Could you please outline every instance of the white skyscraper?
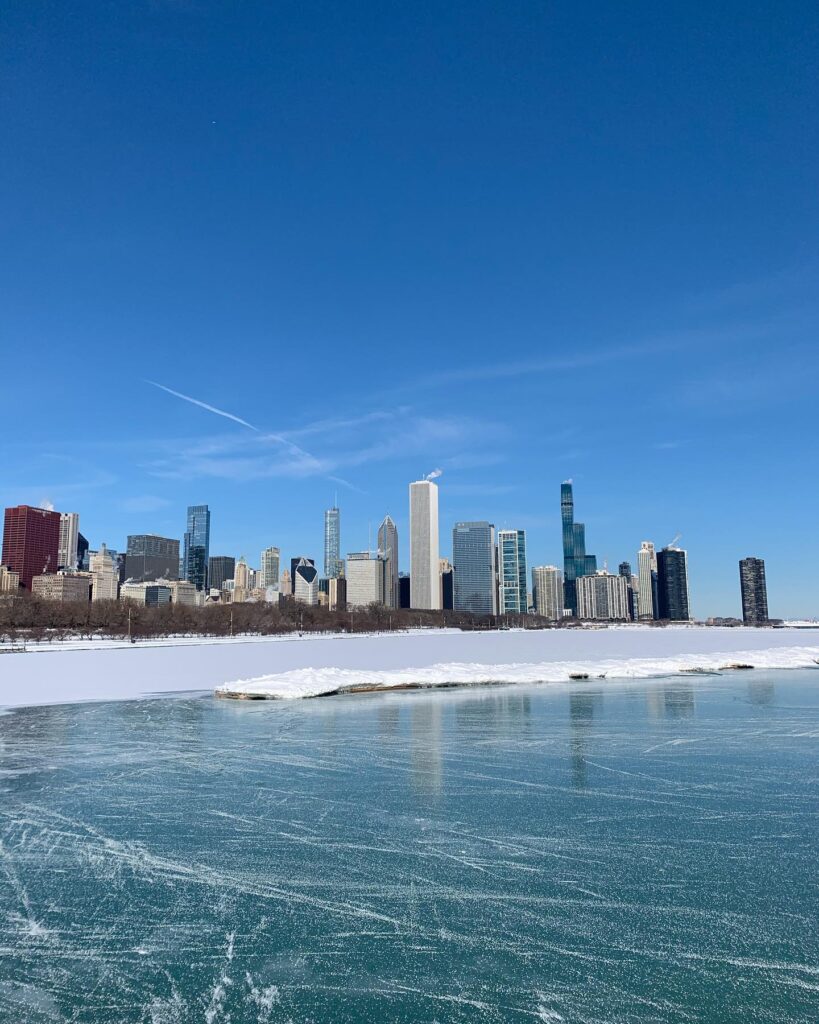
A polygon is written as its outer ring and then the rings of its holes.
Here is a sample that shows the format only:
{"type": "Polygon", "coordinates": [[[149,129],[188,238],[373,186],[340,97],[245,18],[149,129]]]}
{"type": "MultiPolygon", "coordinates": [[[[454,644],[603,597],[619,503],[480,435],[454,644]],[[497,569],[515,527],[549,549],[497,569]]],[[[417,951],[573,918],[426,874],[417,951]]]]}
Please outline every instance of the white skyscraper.
{"type": "Polygon", "coordinates": [[[60,526],[57,568],[73,571],[77,569],[77,560],[79,529],[79,513],[61,513],[60,518],[60,526]]]}
{"type": "Polygon", "coordinates": [[[297,602],[309,605],[318,605],[319,584],[318,571],[307,558],[300,558],[296,566],[293,581],[293,595],[297,602]]]}
{"type": "Polygon", "coordinates": [[[643,541],[638,556],[638,581],[639,585],[638,602],[638,616],[641,621],[656,619],[657,611],[655,604],[657,561],[654,543],[647,541],[643,541]]]}
{"type": "Polygon", "coordinates": [[[91,555],[89,565],[91,577],[91,592],[93,601],[106,600],[116,600],[118,595],[118,575],[117,566],[103,543],[100,550],[91,555]]]}
{"type": "Polygon", "coordinates": [[[280,559],[280,549],[276,547],[270,547],[263,550],[261,554],[259,576],[256,584],[261,588],[266,589],[269,587],[278,587],[279,583],[280,559]]]}
{"type": "Polygon", "coordinates": [[[551,620],[557,620],[563,617],[564,594],[562,572],[557,566],[537,566],[532,569],[532,581],[536,614],[551,620]]]}
{"type": "Polygon", "coordinates": [[[441,598],[439,579],[439,536],[438,513],[438,486],[430,480],[412,482],[409,487],[410,508],[410,606],[415,609],[441,609],[441,598]]]}

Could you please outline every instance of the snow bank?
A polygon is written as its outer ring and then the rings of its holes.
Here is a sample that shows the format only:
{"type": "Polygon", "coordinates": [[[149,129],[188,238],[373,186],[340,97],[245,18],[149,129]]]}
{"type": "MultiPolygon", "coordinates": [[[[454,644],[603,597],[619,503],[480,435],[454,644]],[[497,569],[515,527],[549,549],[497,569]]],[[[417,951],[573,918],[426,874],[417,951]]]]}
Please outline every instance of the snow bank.
{"type": "Polygon", "coordinates": [[[611,659],[596,661],[562,661],[500,664],[462,663],[442,663],[423,668],[370,672],[337,668],[303,669],[227,683],[217,689],[219,694],[275,699],[287,699],[382,689],[428,688],[496,684],[566,682],[576,678],[630,679],[660,677],[689,672],[716,672],[748,667],[775,669],[817,667],[819,647],[789,647],[782,648],[729,651],[703,655],[692,653],[662,659],[642,658],[611,659]]]}
{"type": "Polygon", "coordinates": [[[819,654],[819,631],[800,629],[736,629],[713,627],[621,627],[596,629],[533,630],[467,633],[450,630],[430,630],[374,635],[339,635],[236,638],[232,640],[118,644],[52,645],[25,653],[0,653],[0,707],[98,700],[132,699],[165,693],[204,692],[253,686],[271,696],[309,696],[353,687],[547,681],[566,679],[571,671],[623,679],[662,674],[684,667],[711,667],[733,661],[773,668],[809,666],[819,654]]]}

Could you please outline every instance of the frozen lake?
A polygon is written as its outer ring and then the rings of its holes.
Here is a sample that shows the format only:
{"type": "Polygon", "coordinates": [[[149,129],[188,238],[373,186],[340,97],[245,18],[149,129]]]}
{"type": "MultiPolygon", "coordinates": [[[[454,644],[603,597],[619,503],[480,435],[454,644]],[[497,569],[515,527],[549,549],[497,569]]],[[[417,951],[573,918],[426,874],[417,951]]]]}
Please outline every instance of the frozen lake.
{"type": "MultiPolygon", "coordinates": [[[[815,1022],[819,1016],[819,798],[819,670],[792,670],[664,680],[516,686],[475,690],[385,693],[289,702],[233,703],[202,696],[21,708],[0,716],[0,1022],[97,1024],[244,1024],[248,1022],[704,1022],[815,1022]]],[[[58,666],[65,655],[25,655],[58,666]]]]}

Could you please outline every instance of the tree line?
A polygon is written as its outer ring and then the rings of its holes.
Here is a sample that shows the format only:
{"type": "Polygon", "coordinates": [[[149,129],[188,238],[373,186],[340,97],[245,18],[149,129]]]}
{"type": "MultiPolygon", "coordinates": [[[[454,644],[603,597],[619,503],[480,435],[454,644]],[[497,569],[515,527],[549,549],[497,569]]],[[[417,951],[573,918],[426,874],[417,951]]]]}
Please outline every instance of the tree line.
{"type": "Polygon", "coordinates": [[[147,607],[131,601],[63,602],[46,600],[27,593],[0,598],[0,641],[14,642],[59,640],[67,637],[129,639],[191,635],[223,637],[242,634],[272,635],[289,633],[346,632],[358,633],[405,630],[412,628],[452,627],[467,630],[484,630],[504,627],[549,628],[557,624],[534,615],[477,616],[463,611],[426,611],[389,608],[376,604],[361,608],[331,611],[327,607],[302,605],[289,598],[276,605],[261,602],[196,606],[173,603],[156,607],[147,607]]]}

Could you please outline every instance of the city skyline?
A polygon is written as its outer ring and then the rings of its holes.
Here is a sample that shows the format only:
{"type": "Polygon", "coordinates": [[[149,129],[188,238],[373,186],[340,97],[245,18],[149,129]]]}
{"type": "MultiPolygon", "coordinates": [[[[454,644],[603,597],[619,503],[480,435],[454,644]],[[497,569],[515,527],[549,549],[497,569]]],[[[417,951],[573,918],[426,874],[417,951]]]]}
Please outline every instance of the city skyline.
{"type": "Polygon", "coordinates": [[[345,550],[362,550],[387,511],[406,542],[405,481],[442,469],[442,524],[481,520],[526,532],[528,564],[563,564],[551,484],[572,477],[590,552],[614,566],[650,537],[659,549],[680,531],[690,552],[694,612],[737,614],[736,563],[750,553],[764,554],[772,607],[787,615],[819,614],[815,402],[819,316],[814,246],[819,216],[809,169],[819,157],[813,132],[815,6],[780,19],[732,0],[692,18],[681,9],[597,8],[592,19],[567,8],[491,5],[416,10],[399,32],[376,4],[345,11],[343,32],[329,12],[258,4],[91,5],[80,20],[12,0],[4,27],[18,45],[1,112],[7,123],[2,210],[7,242],[2,251],[4,378],[13,382],[13,415],[0,435],[0,502],[80,511],[85,537],[120,551],[128,534],[176,536],[187,505],[206,501],[213,512],[212,552],[310,551],[321,566],[321,514],[339,495],[345,550]],[[71,353],[73,391],[45,396],[33,365],[62,366],[71,353]],[[101,367],[115,386],[90,392],[91,373],[101,367]],[[354,390],[327,389],[354,372],[354,390]]]}
{"type": "MultiPolygon", "coordinates": [[[[572,480],[560,484],[560,515],[565,574],[554,566],[533,566],[529,591],[525,530],[498,530],[488,522],[455,523],[452,530],[452,559],[441,555],[437,471],[409,484],[409,576],[405,573],[410,603],[402,607],[463,610],[479,614],[542,614],[548,605],[554,610],[547,617],[607,618],[647,622],[657,620],[684,622],[723,617],[694,614],[691,606],[688,552],[678,546],[679,533],[658,551],[652,541],[642,541],[637,556],[637,574],[632,574],[629,560],[620,561],[616,575],[585,551],[585,525],[575,521],[572,480]],[[552,597],[545,598],[538,589],[552,590],[552,597]]],[[[178,558],[179,541],[151,534],[127,536],[127,551],[120,555],[103,544],[85,561],[88,545],[79,528],[79,514],[19,505],[5,509],[2,558],[3,590],[12,578],[31,591],[31,573],[45,590],[67,586],[52,578],[67,560],[69,575],[79,569],[94,576],[93,600],[110,596],[110,581],[97,578],[103,568],[124,585],[161,581],[205,595],[201,577],[217,576],[232,589],[236,602],[279,588],[280,548],[272,546],[262,550],[258,567],[251,567],[244,557],[207,556],[210,533],[210,511],[207,505],[188,506],[183,558],[178,558]],[[235,566],[234,579],[227,580],[228,565],[235,566]],[[31,568],[42,561],[44,577],[31,568]],[[67,536],[74,537],[74,551],[67,547],[67,536]]],[[[337,504],[324,513],[325,577],[321,577],[310,554],[290,557],[292,590],[283,585],[281,592],[315,604],[319,591],[345,574],[350,562],[357,571],[347,586],[350,607],[373,603],[399,607],[397,527],[389,514],[378,529],[378,549],[339,556],[340,509],[337,504]]],[[[742,621],[764,623],[768,618],[765,560],[749,555],[740,561],[742,621]]]]}

